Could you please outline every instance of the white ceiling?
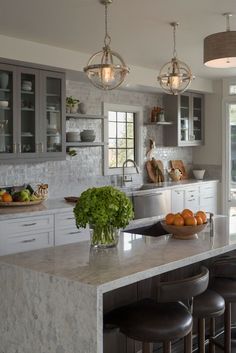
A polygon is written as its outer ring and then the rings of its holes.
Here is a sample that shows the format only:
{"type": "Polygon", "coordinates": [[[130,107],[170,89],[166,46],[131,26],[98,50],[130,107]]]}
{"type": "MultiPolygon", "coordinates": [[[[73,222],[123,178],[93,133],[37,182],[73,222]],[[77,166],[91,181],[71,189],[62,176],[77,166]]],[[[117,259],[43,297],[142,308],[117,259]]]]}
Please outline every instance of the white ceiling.
{"type": "MultiPolygon", "coordinates": [[[[172,28],[168,24],[173,21],[179,21],[180,25],[177,31],[177,48],[178,58],[190,65],[195,76],[210,78],[217,78],[225,76],[232,76],[236,74],[236,69],[211,69],[203,66],[203,40],[206,35],[225,30],[225,20],[221,13],[235,11],[235,0],[119,0],[113,0],[113,4],[109,6],[109,32],[112,38],[111,48],[121,54],[125,60],[127,65],[136,65],[158,70],[163,64],[171,59],[173,46],[172,28]]],[[[103,44],[104,30],[104,8],[98,0],[9,0],[5,1],[0,0],[0,34],[38,42],[91,54],[102,49],[103,44]]],[[[236,31],[236,15],[231,20],[231,29],[236,31]]]]}

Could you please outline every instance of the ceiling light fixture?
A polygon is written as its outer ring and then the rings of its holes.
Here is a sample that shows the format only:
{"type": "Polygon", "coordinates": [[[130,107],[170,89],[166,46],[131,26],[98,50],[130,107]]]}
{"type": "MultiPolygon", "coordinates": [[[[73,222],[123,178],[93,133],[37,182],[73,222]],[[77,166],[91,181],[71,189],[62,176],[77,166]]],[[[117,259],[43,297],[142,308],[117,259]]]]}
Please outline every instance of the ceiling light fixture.
{"type": "Polygon", "coordinates": [[[161,69],[158,78],[160,85],[165,92],[169,94],[177,95],[185,91],[188,87],[193,79],[194,78],[190,69],[188,65],[181,61],[177,59],[176,42],[176,29],[179,23],[175,22],[169,23],[173,28],[173,40],[174,44],[173,53],[173,57],[170,62],[166,63],[161,69]]]}
{"type": "Polygon", "coordinates": [[[99,0],[105,7],[105,29],[104,46],[102,50],[98,52],[91,56],[86,67],[85,66],[84,71],[93,85],[100,89],[107,90],[111,90],[117,88],[124,81],[125,77],[129,70],[121,56],[117,53],[111,50],[110,45],[111,41],[111,37],[108,33],[107,16],[107,9],[108,5],[112,3],[113,0],[99,0]]]}
{"type": "Polygon", "coordinates": [[[229,68],[236,67],[236,31],[230,31],[230,17],[232,17],[232,13],[224,13],[223,15],[226,19],[226,31],[217,33],[207,36],[204,40],[204,63],[207,67],[218,68],[229,68]]]}

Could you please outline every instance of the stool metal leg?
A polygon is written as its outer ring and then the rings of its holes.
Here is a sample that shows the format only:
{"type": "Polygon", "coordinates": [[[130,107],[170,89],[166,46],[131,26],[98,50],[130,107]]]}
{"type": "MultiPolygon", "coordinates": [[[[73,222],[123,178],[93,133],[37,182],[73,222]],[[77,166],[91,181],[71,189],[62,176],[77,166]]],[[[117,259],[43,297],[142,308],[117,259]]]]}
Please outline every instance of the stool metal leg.
{"type": "Polygon", "coordinates": [[[184,352],[187,353],[192,353],[192,331],[190,331],[190,333],[186,336],[184,338],[184,352]]]}
{"type": "Polygon", "coordinates": [[[224,352],[227,353],[231,353],[231,303],[226,303],[226,305],[224,317],[224,352]]]}
{"type": "Polygon", "coordinates": [[[142,353],[152,353],[152,348],[151,350],[152,345],[151,344],[147,342],[143,342],[142,345],[142,353]]]}
{"type": "Polygon", "coordinates": [[[215,336],[215,318],[211,318],[210,321],[210,334],[209,349],[209,353],[215,353],[215,345],[213,341],[213,340],[215,336]]]}
{"type": "Polygon", "coordinates": [[[199,353],[205,353],[205,319],[203,318],[199,318],[198,321],[198,347],[199,353]]]}
{"type": "Polygon", "coordinates": [[[165,341],[163,344],[163,353],[171,353],[171,342],[169,341],[165,341]]]}

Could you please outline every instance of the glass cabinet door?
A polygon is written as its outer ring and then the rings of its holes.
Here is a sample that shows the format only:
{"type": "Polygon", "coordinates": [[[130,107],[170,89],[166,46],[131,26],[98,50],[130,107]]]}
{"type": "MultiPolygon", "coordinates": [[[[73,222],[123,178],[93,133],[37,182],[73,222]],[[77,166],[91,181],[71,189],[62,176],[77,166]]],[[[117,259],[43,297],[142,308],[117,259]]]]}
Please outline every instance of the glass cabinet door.
{"type": "Polygon", "coordinates": [[[15,72],[7,69],[5,69],[1,64],[0,69],[0,153],[1,155],[5,154],[9,155],[16,152],[16,142],[14,138],[14,121],[13,116],[14,118],[13,112],[14,102],[13,91],[15,72]]]}
{"type": "Polygon", "coordinates": [[[190,127],[191,129],[190,122],[190,97],[186,95],[181,95],[180,98],[180,141],[182,142],[186,142],[190,140],[190,127]]]}
{"type": "Polygon", "coordinates": [[[37,83],[38,79],[36,73],[26,72],[25,71],[20,73],[20,89],[21,99],[20,103],[21,105],[20,109],[21,113],[20,120],[20,137],[19,152],[23,154],[28,154],[37,152],[36,149],[36,145],[37,119],[38,109],[36,100],[36,96],[39,94],[38,89],[38,85],[37,83]]]}
{"type": "Polygon", "coordinates": [[[202,110],[203,112],[202,105],[202,97],[194,96],[193,97],[193,132],[194,140],[201,141],[202,139],[202,110]]]}
{"type": "Polygon", "coordinates": [[[62,98],[63,82],[61,77],[55,77],[54,75],[50,76],[48,74],[45,78],[46,82],[46,138],[46,152],[50,152],[54,153],[58,152],[62,152],[63,146],[62,142],[63,126],[63,112],[64,102],[62,102],[62,98]]]}

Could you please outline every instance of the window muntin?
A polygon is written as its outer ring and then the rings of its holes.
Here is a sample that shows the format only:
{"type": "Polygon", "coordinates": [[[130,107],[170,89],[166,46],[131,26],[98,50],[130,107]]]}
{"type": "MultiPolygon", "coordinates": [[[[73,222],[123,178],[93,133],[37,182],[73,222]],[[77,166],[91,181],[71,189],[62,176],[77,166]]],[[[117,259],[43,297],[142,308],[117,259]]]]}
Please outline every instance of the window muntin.
{"type": "Polygon", "coordinates": [[[229,87],[229,94],[232,95],[236,95],[236,84],[230,84],[229,87]]]}
{"type": "MultiPolygon", "coordinates": [[[[108,111],[108,138],[109,144],[108,151],[109,149],[108,160],[108,166],[110,169],[117,168],[121,168],[123,164],[126,159],[135,159],[135,113],[131,112],[119,111],[108,111]]],[[[132,166],[132,164],[129,165],[132,166]]]]}

